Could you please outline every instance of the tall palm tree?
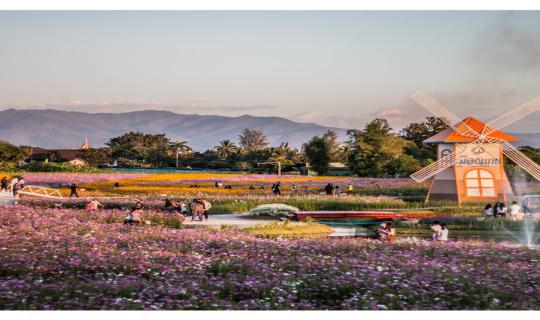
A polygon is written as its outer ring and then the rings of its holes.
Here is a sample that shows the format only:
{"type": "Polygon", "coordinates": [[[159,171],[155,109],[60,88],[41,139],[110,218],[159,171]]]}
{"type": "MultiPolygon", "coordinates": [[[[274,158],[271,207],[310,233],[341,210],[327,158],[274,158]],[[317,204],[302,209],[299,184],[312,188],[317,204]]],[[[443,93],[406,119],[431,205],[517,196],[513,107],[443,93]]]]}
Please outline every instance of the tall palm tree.
{"type": "Polygon", "coordinates": [[[188,153],[192,151],[193,149],[188,145],[188,141],[180,141],[176,140],[175,142],[171,142],[170,145],[171,150],[175,153],[176,161],[176,169],[180,168],[179,167],[179,154],[188,153]]]}
{"type": "Polygon", "coordinates": [[[229,140],[224,140],[220,141],[218,146],[215,146],[215,149],[218,155],[221,159],[225,159],[231,155],[232,154],[238,151],[238,147],[232,142],[229,140]]]}

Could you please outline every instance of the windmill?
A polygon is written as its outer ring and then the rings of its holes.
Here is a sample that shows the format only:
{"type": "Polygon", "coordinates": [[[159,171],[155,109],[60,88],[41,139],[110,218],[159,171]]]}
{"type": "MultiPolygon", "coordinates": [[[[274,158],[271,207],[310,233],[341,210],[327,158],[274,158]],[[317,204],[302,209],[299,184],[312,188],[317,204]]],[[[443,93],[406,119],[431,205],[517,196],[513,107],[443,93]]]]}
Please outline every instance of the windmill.
{"type": "Polygon", "coordinates": [[[460,203],[465,202],[498,200],[503,201],[514,195],[504,169],[503,160],[503,154],[537,180],[540,180],[540,166],[516,148],[511,143],[519,140],[498,130],[540,109],[540,96],[489,122],[485,123],[471,117],[461,120],[438,102],[421,91],[412,94],[411,98],[447,124],[449,128],[424,141],[424,143],[436,143],[438,160],[411,175],[412,180],[420,182],[433,178],[426,201],[438,199],[456,200],[460,203]]]}

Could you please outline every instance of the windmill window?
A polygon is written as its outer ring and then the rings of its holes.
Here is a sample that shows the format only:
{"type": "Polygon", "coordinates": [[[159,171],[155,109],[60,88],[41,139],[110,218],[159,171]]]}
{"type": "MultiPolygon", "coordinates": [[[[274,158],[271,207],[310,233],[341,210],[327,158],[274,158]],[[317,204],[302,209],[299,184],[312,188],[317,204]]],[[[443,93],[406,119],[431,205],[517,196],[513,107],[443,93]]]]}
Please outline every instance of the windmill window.
{"type": "Polygon", "coordinates": [[[473,169],[466,173],[465,178],[466,196],[475,197],[494,197],[497,195],[495,189],[494,178],[491,172],[481,169],[473,169]]]}

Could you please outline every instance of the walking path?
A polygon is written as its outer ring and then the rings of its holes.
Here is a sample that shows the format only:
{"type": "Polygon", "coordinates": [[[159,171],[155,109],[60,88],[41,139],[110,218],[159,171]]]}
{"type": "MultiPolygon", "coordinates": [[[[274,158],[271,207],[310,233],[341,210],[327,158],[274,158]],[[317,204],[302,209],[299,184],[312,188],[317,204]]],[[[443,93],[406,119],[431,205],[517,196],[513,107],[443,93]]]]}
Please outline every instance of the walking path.
{"type": "Polygon", "coordinates": [[[276,219],[267,218],[261,219],[252,219],[246,218],[249,214],[217,214],[215,215],[210,215],[208,221],[191,221],[191,217],[187,217],[183,224],[190,225],[210,225],[215,226],[228,225],[232,225],[242,227],[248,227],[259,224],[265,224],[277,221],[276,219]]]}

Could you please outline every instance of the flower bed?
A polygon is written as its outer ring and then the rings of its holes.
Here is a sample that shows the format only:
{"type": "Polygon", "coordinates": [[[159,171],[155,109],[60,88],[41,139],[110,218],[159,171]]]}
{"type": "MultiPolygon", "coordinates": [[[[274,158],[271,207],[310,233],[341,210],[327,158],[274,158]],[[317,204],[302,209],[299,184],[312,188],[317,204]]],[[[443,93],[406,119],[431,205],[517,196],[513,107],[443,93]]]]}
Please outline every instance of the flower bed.
{"type": "Polygon", "coordinates": [[[146,176],[148,174],[120,173],[44,173],[31,173],[26,173],[16,174],[24,177],[26,184],[37,185],[62,185],[74,183],[76,184],[109,181],[115,181],[139,178],[146,176]]]}
{"type": "Polygon", "coordinates": [[[78,210],[56,210],[21,207],[12,208],[0,207],[0,309],[7,309],[526,309],[540,309],[540,250],[502,243],[462,242],[441,243],[417,242],[382,243],[376,241],[356,239],[262,239],[235,230],[222,231],[124,226],[78,210]]]}

